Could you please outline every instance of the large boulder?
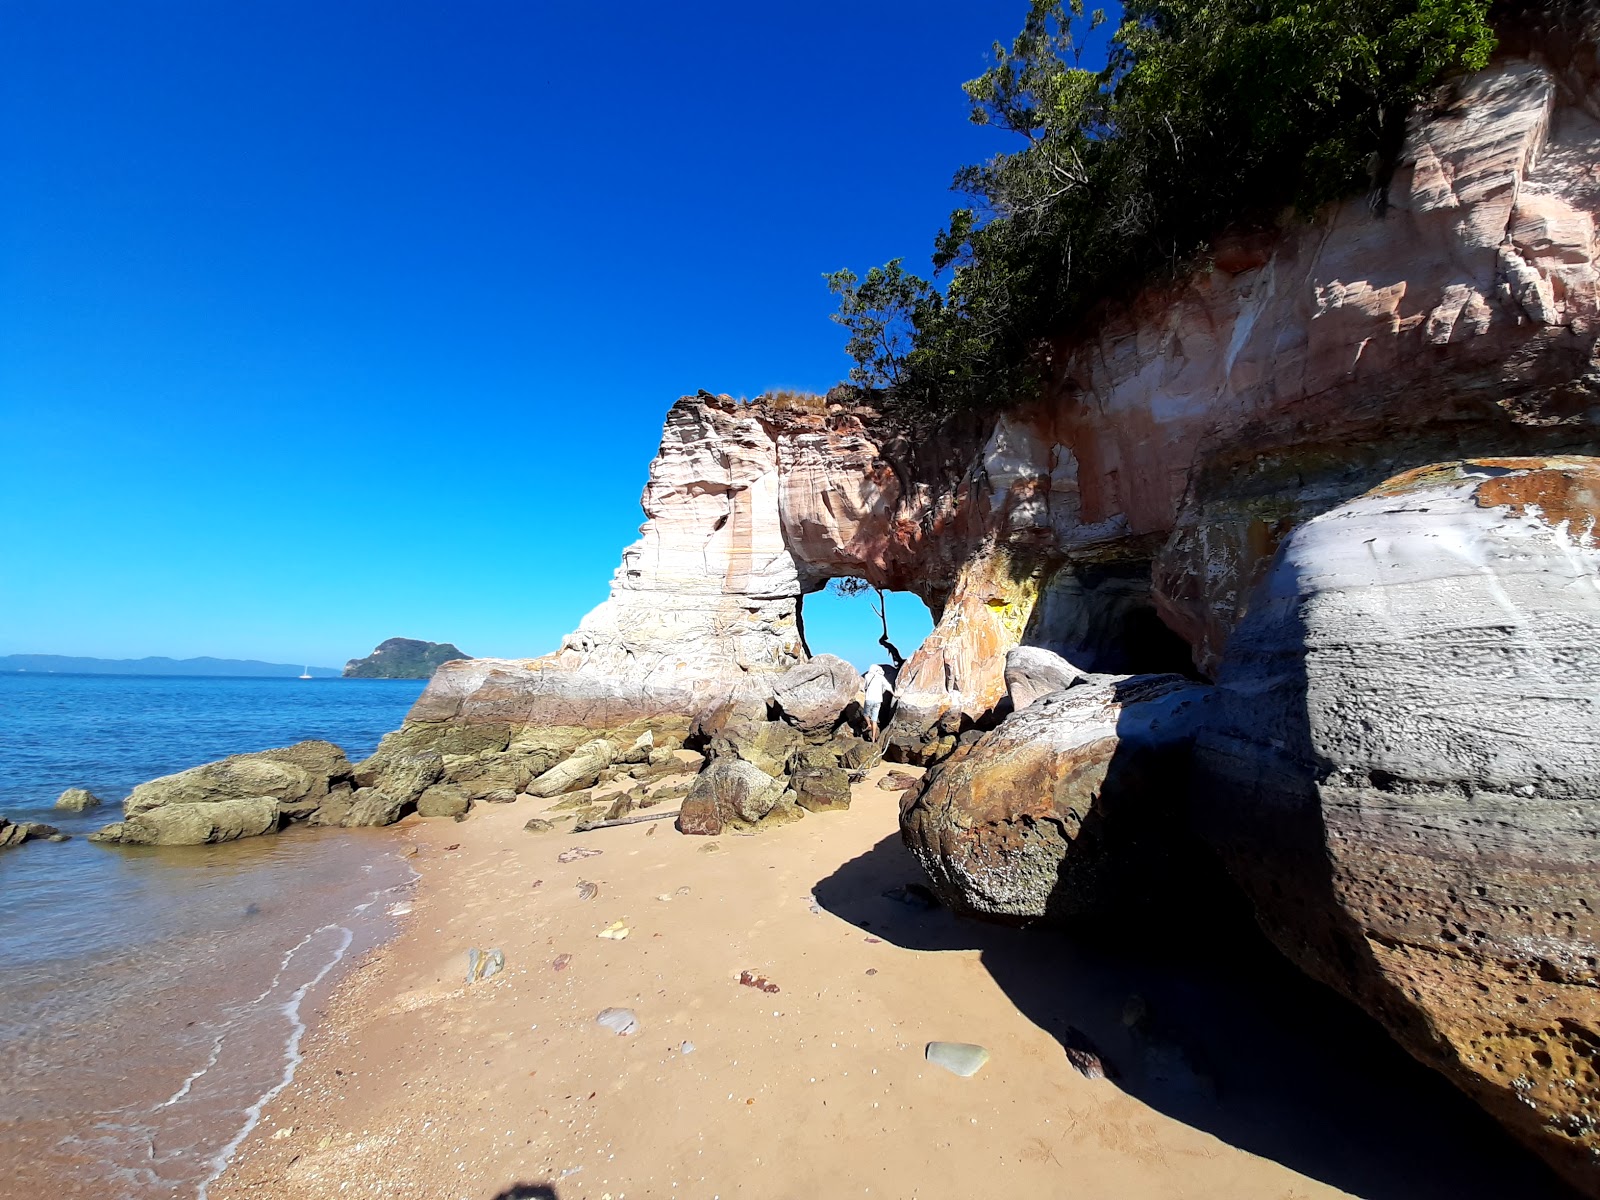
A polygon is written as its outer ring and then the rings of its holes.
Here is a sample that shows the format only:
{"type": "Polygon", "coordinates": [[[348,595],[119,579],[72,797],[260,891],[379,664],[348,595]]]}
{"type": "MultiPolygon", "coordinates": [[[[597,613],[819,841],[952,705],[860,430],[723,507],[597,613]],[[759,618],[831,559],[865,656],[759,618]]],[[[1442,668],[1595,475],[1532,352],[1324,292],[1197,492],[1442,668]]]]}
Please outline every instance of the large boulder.
{"type": "Polygon", "coordinates": [[[1174,674],[1114,679],[1049,695],[1007,718],[960,755],[930,772],[902,801],[901,835],[926,870],[942,902],[957,911],[1001,919],[1068,918],[1111,912],[1158,899],[1185,874],[1187,800],[1194,735],[1208,708],[1209,689],[1174,674]]]}
{"type": "Polygon", "coordinates": [[[1215,727],[1201,736],[1197,754],[1205,785],[1201,825],[1254,902],[1263,929],[1290,958],[1367,1009],[1418,1059],[1441,1070],[1589,1195],[1600,1195],[1600,548],[1600,458],[1475,460],[1413,470],[1301,526],[1287,537],[1223,655],[1215,727]]]}
{"type": "Polygon", "coordinates": [[[1005,686],[1014,712],[1020,712],[1042,696],[1066,689],[1081,681],[1086,681],[1086,676],[1059,654],[1040,647],[1023,646],[1011,649],[1006,656],[1004,675],[1005,686]]]}
{"type": "Polygon", "coordinates": [[[863,689],[862,677],[851,664],[833,655],[822,654],[793,666],[771,682],[771,695],[784,720],[806,734],[826,734],[853,710],[858,711],[863,689]]]}
{"type": "Polygon", "coordinates": [[[550,798],[591,787],[598,782],[601,772],[613,762],[617,753],[615,745],[606,739],[594,739],[578,747],[564,760],[546,771],[528,785],[526,793],[537,798],[550,798]]]}
{"type": "Polygon", "coordinates": [[[343,752],[330,742],[309,739],[289,747],[233,756],[137,785],[122,804],[126,818],[169,806],[271,797],[286,809],[310,812],[340,784],[350,781],[352,769],[343,752]]]}
{"type": "Polygon", "coordinates": [[[730,826],[739,829],[749,829],[770,815],[786,793],[784,784],[748,762],[733,757],[714,760],[696,779],[680,808],[679,829],[686,834],[717,835],[730,826]]]}
{"type": "Polygon", "coordinates": [[[472,799],[460,786],[449,784],[436,784],[425,791],[417,801],[416,812],[421,817],[463,817],[472,808],[472,799]]]}
{"type": "MultiPolygon", "coordinates": [[[[229,799],[211,802],[200,801],[172,803],[128,814],[114,838],[123,844],[172,846],[216,843],[276,832],[281,822],[278,800],[273,795],[229,799]]],[[[100,840],[111,840],[102,829],[100,840]]]]}
{"type": "Polygon", "coordinates": [[[426,789],[444,777],[443,755],[433,750],[380,750],[353,768],[354,783],[360,788],[372,788],[406,804],[413,803],[426,789]]]}
{"type": "Polygon", "coordinates": [[[313,826],[352,828],[387,826],[399,820],[406,808],[415,802],[394,797],[376,788],[362,787],[350,794],[333,797],[323,803],[307,822],[313,826]]]}

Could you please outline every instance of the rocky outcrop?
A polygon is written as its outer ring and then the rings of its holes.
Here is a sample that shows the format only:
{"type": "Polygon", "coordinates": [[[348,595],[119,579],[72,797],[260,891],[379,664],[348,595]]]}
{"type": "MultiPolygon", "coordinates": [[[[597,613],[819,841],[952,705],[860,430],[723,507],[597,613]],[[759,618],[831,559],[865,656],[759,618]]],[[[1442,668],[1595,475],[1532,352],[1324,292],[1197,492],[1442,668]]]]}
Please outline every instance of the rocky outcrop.
{"type": "Polygon", "coordinates": [[[1412,1054],[1443,1071],[1590,1194],[1600,1191],[1600,804],[1600,459],[1481,460],[1416,469],[1305,524],[1288,536],[1223,657],[1215,716],[1199,741],[1209,787],[1200,823],[1256,906],[1261,925],[1288,956],[1374,1014],[1412,1054]]]}
{"type": "Polygon", "coordinates": [[[390,638],[379,644],[372,653],[364,658],[348,660],[341,675],[346,678],[429,679],[444,662],[462,660],[468,657],[452,644],[431,642],[404,638],[390,638]]]}
{"type": "MultiPolygon", "coordinates": [[[[342,750],[327,741],[307,740],[286,748],[236,755],[137,785],[123,803],[124,820],[105,827],[96,835],[96,841],[151,845],[195,845],[275,832],[286,822],[312,819],[316,824],[342,824],[350,809],[355,775],[342,750]],[[331,812],[318,820],[325,805],[331,812]]],[[[371,816],[375,809],[369,804],[361,811],[371,816]]]]}
{"type": "MultiPolygon", "coordinates": [[[[1214,811],[1206,822],[1286,950],[1368,1008],[1599,1196],[1581,1161],[1592,1150],[1590,1036],[1572,981],[1593,965],[1588,898],[1574,893],[1592,867],[1579,860],[1594,793],[1582,784],[1586,733],[1534,769],[1539,724],[1567,728],[1573,709],[1560,662],[1587,662],[1573,629],[1594,631],[1572,571],[1589,554],[1586,527],[1542,520],[1568,555],[1539,549],[1537,573],[1570,580],[1569,605],[1552,592],[1520,601],[1533,624],[1503,623],[1460,635],[1430,624],[1437,654],[1418,666],[1425,696],[1395,712],[1366,705],[1356,684],[1318,734],[1264,746],[1263,733],[1295,715],[1261,712],[1252,726],[1248,706],[1294,692],[1279,676],[1395,675],[1396,648],[1327,626],[1292,652],[1285,632],[1250,623],[1278,550],[1299,528],[1318,553],[1335,553],[1326,514],[1379,503],[1369,493],[1399,472],[1460,460],[1551,459],[1543,474],[1526,464],[1472,484],[1479,508],[1509,528],[1541,520],[1558,492],[1580,517],[1581,470],[1560,457],[1592,450],[1600,407],[1600,92],[1585,73],[1509,56],[1418,107],[1380,215],[1362,197],[1328,208],[1311,221],[1222,240],[1208,268],[1110,309],[1048,349],[1052,383],[1032,405],[910,430],[846,395],[678,401],[669,414],[643,500],[646,522],[612,580],[611,594],[552,655],[446,664],[377,757],[432,750],[442,761],[440,784],[529,770],[532,780],[603,736],[618,748],[652,729],[659,744],[702,746],[720,774],[702,778],[684,827],[747,824],[774,787],[784,796],[831,797],[850,757],[943,764],[914,795],[904,818],[908,837],[948,902],[1004,918],[1094,913],[1146,846],[1101,841],[1141,788],[1124,787],[1121,764],[1152,763],[1182,803],[1182,735],[1140,725],[1164,700],[1108,698],[1096,675],[1219,676],[1229,689],[1231,741],[1205,742],[1207,778],[1234,780],[1235,819],[1214,811]],[[874,746],[842,710],[832,729],[779,699],[779,680],[806,662],[802,599],[838,576],[916,592],[937,619],[896,678],[896,705],[874,746]],[[1006,678],[1007,655],[1019,647],[1048,651],[1091,681],[1042,696],[1024,671],[1006,678]],[[1225,833],[1259,818],[1260,863],[1301,863],[1273,877],[1225,833]],[[1520,480],[1544,499],[1478,502],[1520,480]],[[1533,1015],[1506,1016],[1501,994],[1526,997],[1533,1015]],[[1369,851],[1395,869],[1379,877],[1356,862],[1369,851]],[[1490,881],[1476,884],[1463,863],[1482,858],[1490,881]]],[[[1430,543],[1444,579],[1452,554],[1464,596],[1489,597],[1517,561],[1477,525],[1443,525],[1430,543]]],[[[1329,570],[1386,562],[1384,535],[1329,570]]],[[[1197,695],[1198,683],[1168,680],[1173,695],[1197,695]]]]}
{"type": "Polygon", "coordinates": [[[1297,524],[1367,490],[1400,467],[1483,453],[1547,453],[1580,448],[1590,436],[1597,307],[1594,224],[1600,201],[1578,168],[1600,149],[1600,132],[1577,96],[1534,61],[1509,59],[1462,83],[1417,117],[1380,218],[1361,199],[1330,207],[1314,222],[1220,244],[1212,268],[1179,285],[1155,288],[1054,348],[1057,384],[1033,407],[996,417],[965,416],[914,434],[849,400],[782,397],[747,404],[702,393],[673,406],[643,499],[647,521],[613,579],[611,595],[554,654],[535,660],[474,660],[445,666],[412,712],[413,723],[568,731],[565,751],[598,732],[629,725],[678,734],[748,680],[779,674],[807,658],[798,623],[802,598],[839,575],[917,592],[937,614],[935,630],[900,671],[890,752],[923,762],[943,752],[1005,697],[1004,655],[1019,644],[1052,650],[1088,672],[1210,671],[1280,539],[1297,524]]]}
{"type": "Polygon", "coordinates": [[[96,796],[85,788],[69,788],[62,793],[53,806],[58,810],[80,812],[92,808],[101,806],[103,802],[96,796]]]}
{"type": "Polygon", "coordinates": [[[905,841],[924,866],[942,902],[958,911],[1003,919],[1065,918],[1122,913],[1171,895],[1187,876],[1185,802],[1189,792],[1192,744],[1207,714],[1210,689],[1174,675],[1120,678],[1052,693],[1009,717],[957,757],[937,767],[903,798],[901,823],[905,841]]]}

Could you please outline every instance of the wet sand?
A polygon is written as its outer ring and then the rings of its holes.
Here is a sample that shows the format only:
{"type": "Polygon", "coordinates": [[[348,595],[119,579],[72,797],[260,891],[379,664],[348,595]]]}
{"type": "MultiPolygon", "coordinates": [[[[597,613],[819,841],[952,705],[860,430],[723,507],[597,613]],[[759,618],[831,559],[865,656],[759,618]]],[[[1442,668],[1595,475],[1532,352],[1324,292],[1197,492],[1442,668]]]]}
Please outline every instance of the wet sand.
{"type": "MultiPolygon", "coordinates": [[[[335,985],[341,971],[388,937],[395,925],[387,910],[408,896],[414,875],[383,831],[295,831],[221,846],[136,849],[122,853],[113,868],[138,874],[148,893],[137,911],[156,931],[124,929],[127,940],[81,954],[60,929],[61,956],[13,957],[5,968],[0,1032],[0,1197],[141,1200],[198,1195],[249,1127],[260,1104],[292,1068],[308,1008],[335,985]]],[[[115,930],[118,914],[108,913],[102,923],[115,930]]]]}
{"type": "Polygon", "coordinates": [[[876,788],[883,766],[856,787],[852,807],[752,837],[685,838],[666,820],[576,834],[524,832],[533,804],[478,807],[466,822],[408,820],[394,835],[415,841],[421,879],[399,937],[367,957],[319,1008],[301,1068],[210,1192],[218,1200],[379,1196],[459,1198],[789,1197],[842,1194],[937,1198],[988,1195],[1301,1200],[1348,1194],[1398,1200],[1565,1196],[1544,1170],[1453,1090],[1395,1049],[1374,1026],[1282,963],[1245,930],[1153,929],[1091,944],[1050,931],[988,927],[883,895],[921,876],[897,838],[897,793],[876,788]],[[923,1060],[929,1040],[983,1043],[993,1058],[976,1076],[961,1079],[923,1060]],[[1069,1064],[1063,1042],[1093,1043],[1116,1078],[1088,1079],[1069,1064]],[[506,971],[467,986],[467,949],[502,947],[506,971]],[[633,1008],[640,1027],[624,1038],[595,1023],[608,1007],[633,1008]],[[746,970],[778,986],[775,993],[739,984],[746,970]],[[603,853],[563,864],[557,855],[577,846],[603,853]],[[1132,1028],[1123,1020],[1134,995],[1147,1016],[1132,1028]],[[630,930],[625,941],[596,936],[618,920],[630,930]]]}

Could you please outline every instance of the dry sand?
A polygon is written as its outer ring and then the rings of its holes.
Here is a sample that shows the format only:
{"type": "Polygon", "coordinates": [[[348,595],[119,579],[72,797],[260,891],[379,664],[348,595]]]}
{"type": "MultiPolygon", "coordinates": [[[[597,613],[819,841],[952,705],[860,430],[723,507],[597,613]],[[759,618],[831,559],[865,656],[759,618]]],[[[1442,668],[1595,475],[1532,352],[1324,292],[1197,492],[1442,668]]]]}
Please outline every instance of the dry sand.
{"type": "MultiPolygon", "coordinates": [[[[1222,1000],[1217,1037],[1250,1036],[1254,1058],[1220,1097],[1206,1047],[1135,1039],[1119,1020],[1132,985],[1174,1009],[1215,1002],[1155,976],[1143,979],[1045,933],[998,929],[915,908],[881,894],[920,876],[897,838],[897,793],[876,788],[882,766],[856,787],[853,806],[754,837],[690,838],[663,821],[575,834],[524,832],[531,805],[479,806],[465,823],[409,821],[398,834],[415,842],[421,879],[400,936],[351,972],[326,1004],[294,1084],[278,1098],[211,1194],[217,1200],[342,1197],[578,1198],[875,1196],[944,1198],[988,1195],[1302,1200],[1346,1194],[1324,1179],[1380,1196],[1467,1195],[1481,1167],[1437,1175],[1438,1141],[1409,1164],[1403,1145],[1454,1135],[1413,1124],[1372,1153],[1391,1122],[1334,1087],[1294,1088],[1302,1074],[1341,1070],[1273,1026],[1272,1016],[1222,1000]],[[973,1078],[958,1078],[923,1060],[930,1039],[983,1043],[993,1059],[973,1078]],[[1070,1066],[1059,1039],[1069,1024],[1089,1032],[1121,1077],[1091,1081],[1070,1066]],[[491,980],[465,985],[467,949],[502,947],[507,969],[491,980]],[[596,1024],[596,1014],[615,1005],[636,1010],[639,1030],[621,1037],[596,1024]],[[777,993],[740,985],[742,970],[767,977],[777,993]],[[557,855],[579,845],[603,853],[562,865],[557,855]],[[618,919],[631,931],[621,942],[596,936],[618,919]],[[580,899],[580,881],[597,884],[596,898],[580,899]]],[[[1355,1074],[1406,1070],[1380,1048],[1355,1074]]],[[[1530,1180],[1538,1170],[1494,1143],[1514,1176],[1530,1180]]]]}

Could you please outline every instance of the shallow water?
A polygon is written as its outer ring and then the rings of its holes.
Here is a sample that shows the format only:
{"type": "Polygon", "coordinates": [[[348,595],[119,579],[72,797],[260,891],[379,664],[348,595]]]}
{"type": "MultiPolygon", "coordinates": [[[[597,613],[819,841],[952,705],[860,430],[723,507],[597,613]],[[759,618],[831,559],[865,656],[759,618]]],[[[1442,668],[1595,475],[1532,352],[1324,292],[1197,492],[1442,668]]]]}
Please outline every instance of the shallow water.
{"type": "Polygon", "coordinates": [[[32,843],[0,853],[0,1080],[0,1197],[196,1197],[271,1092],[292,1068],[304,1023],[339,972],[388,933],[387,907],[402,897],[412,878],[393,830],[301,830],[214,847],[120,848],[91,845],[80,836],[119,816],[116,805],[134,783],[226,755],[322,736],[341,745],[354,760],[369,753],[383,733],[398,726],[422,687],[420,682],[0,675],[0,815],[48,821],[75,836],[66,844],[32,843]],[[53,799],[68,786],[86,786],[108,803],[84,814],[54,813],[53,799]]]}

